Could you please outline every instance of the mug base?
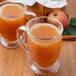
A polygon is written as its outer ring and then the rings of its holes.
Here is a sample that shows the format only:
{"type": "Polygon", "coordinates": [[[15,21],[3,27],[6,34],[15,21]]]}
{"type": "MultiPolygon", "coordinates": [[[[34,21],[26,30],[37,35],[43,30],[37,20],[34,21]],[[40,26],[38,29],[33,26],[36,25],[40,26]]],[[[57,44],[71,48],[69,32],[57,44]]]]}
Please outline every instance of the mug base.
{"type": "Polygon", "coordinates": [[[16,41],[6,41],[2,36],[0,39],[1,44],[5,47],[8,48],[15,48],[19,47],[18,42],[16,41]]]}
{"type": "Polygon", "coordinates": [[[52,75],[56,73],[59,69],[60,68],[60,64],[59,61],[56,61],[56,63],[48,68],[44,68],[40,67],[35,64],[30,60],[30,65],[32,70],[35,74],[42,75],[52,75]]]}

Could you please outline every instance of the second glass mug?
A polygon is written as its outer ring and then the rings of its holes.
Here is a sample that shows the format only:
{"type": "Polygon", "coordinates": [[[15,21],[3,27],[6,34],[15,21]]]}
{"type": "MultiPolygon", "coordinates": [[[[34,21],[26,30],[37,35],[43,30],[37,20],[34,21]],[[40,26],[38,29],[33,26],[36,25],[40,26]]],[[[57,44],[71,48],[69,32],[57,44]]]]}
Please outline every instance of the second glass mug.
{"type": "MultiPolygon", "coordinates": [[[[2,45],[8,48],[15,48],[19,46],[17,42],[16,35],[16,31],[18,27],[26,24],[26,14],[31,15],[35,17],[36,17],[36,14],[30,11],[27,11],[27,6],[20,3],[12,2],[4,1],[0,3],[0,32],[1,36],[0,40],[1,40],[2,45]],[[21,8],[25,10],[21,13],[17,15],[13,16],[14,15],[9,15],[8,12],[9,7],[13,7],[11,6],[14,5],[20,7],[17,9],[21,8]],[[5,8],[6,7],[9,6],[7,9],[6,11],[5,9],[5,14],[1,13],[2,12],[4,11],[2,11],[1,10],[3,10],[2,7],[5,8]]],[[[16,12],[13,10],[9,10],[13,12],[10,13],[14,12],[12,13],[16,12]]]]}
{"type": "Polygon", "coordinates": [[[38,17],[34,18],[27,22],[26,26],[22,26],[17,29],[17,36],[18,42],[23,49],[27,52],[29,53],[29,57],[31,69],[32,69],[34,73],[39,74],[45,75],[46,73],[46,75],[49,74],[53,74],[55,71],[56,73],[59,68],[59,63],[58,59],[60,52],[60,50],[62,39],[61,35],[62,37],[63,28],[61,23],[57,20],[56,19],[45,16],[41,16],[43,17],[38,17]],[[54,28],[59,32],[56,35],[55,31],[53,29],[54,28]],[[49,38],[49,35],[51,35],[53,36],[49,38]],[[32,34],[33,29],[34,31],[32,34]],[[49,30],[50,31],[52,32],[50,32],[49,34],[49,30]],[[53,27],[52,29],[50,27],[53,27]],[[37,30],[38,28],[38,32],[37,30]],[[51,31],[51,30],[52,30],[54,31],[51,31]],[[40,27],[41,26],[43,27],[40,27]]]}

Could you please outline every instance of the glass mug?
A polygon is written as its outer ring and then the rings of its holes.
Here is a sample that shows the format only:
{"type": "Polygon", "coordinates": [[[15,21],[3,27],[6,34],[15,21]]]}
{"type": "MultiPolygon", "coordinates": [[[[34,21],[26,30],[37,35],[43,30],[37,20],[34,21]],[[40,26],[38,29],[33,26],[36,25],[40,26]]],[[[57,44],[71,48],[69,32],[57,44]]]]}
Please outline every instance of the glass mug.
{"type": "Polygon", "coordinates": [[[3,1],[5,2],[1,2],[0,5],[0,27],[1,41],[2,45],[8,48],[15,48],[19,46],[16,40],[17,40],[16,37],[16,31],[18,27],[26,24],[26,19],[25,21],[26,17],[26,14],[31,15],[35,17],[36,15],[36,14],[30,11],[27,11],[27,6],[20,3],[13,2],[3,1]]]}
{"type": "Polygon", "coordinates": [[[41,75],[46,74],[46,75],[49,74],[53,74],[55,71],[56,73],[59,68],[59,63],[58,58],[60,53],[60,49],[62,40],[62,36],[63,28],[61,23],[57,20],[53,18],[45,16],[40,16],[42,17],[38,17],[34,18],[27,22],[26,26],[22,26],[17,29],[17,38],[18,42],[23,49],[27,52],[29,53],[30,61],[30,65],[32,70],[37,74],[43,74],[41,75]]]}

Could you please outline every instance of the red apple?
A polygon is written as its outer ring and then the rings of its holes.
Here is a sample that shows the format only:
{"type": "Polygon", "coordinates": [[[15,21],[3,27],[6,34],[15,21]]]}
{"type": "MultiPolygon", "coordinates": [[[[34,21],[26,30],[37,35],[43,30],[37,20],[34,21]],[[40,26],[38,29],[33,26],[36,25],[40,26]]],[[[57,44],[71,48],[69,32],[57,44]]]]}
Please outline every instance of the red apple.
{"type": "MultiPolygon", "coordinates": [[[[66,15],[63,11],[59,10],[55,10],[48,15],[48,16],[54,18],[58,20],[62,23],[64,30],[68,24],[68,20],[66,15]]],[[[49,23],[51,20],[48,19],[49,23]]],[[[54,22],[53,21],[53,23],[54,23],[54,22]]]]}

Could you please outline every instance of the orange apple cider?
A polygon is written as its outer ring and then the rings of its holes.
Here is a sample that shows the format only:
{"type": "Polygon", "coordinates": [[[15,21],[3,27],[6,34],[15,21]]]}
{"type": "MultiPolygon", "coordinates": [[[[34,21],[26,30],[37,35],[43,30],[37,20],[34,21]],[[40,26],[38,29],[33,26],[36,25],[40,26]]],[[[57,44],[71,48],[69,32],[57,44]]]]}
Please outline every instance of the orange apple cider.
{"type": "Polygon", "coordinates": [[[24,9],[21,5],[15,4],[6,4],[0,7],[0,9],[1,16],[0,17],[0,32],[2,36],[6,39],[10,41],[15,41],[16,39],[16,31],[18,27],[25,24],[25,15],[21,13],[25,12],[24,11],[24,9]]]}
{"type": "MultiPolygon", "coordinates": [[[[59,55],[60,51],[61,41],[61,37],[56,38],[52,39],[39,39],[28,36],[27,38],[28,42],[28,46],[30,54],[31,57],[33,61],[41,67],[45,67],[43,68],[48,67],[49,67],[53,65],[56,61],[59,55]]],[[[31,27],[30,31],[33,36],[40,38],[50,38],[58,35],[59,33],[58,29],[53,25],[48,23],[41,23],[37,24],[31,27]]]]}

